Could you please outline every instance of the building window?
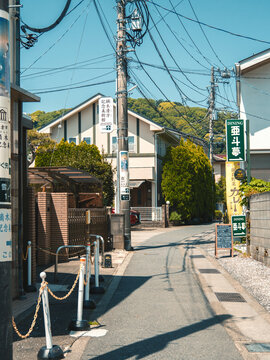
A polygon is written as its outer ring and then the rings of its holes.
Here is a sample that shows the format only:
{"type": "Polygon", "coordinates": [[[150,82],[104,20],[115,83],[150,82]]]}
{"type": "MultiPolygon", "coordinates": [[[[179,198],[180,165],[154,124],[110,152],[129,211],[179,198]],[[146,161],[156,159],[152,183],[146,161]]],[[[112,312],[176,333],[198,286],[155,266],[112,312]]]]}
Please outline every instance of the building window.
{"type": "Polygon", "coordinates": [[[134,136],[129,136],[128,139],[128,148],[129,152],[133,152],[135,151],[134,147],[135,148],[134,140],[134,136]]]}
{"type": "Polygon", "coordinates": [[[89,145],[91,145],[91,137],[84,137],[83,140],[85,142],[89,145]]]}
{"type": "Polygon", "coordinates": [[[70,137],[69,139],[69,143],[73,143],[72,142],[76,144],[76,138],[74,137],[70,137]]]}
{"type": "Polygon", "coordinates": [[[117,151],[117,137],[112,137],[112,153],[118,152],[117,151]]]}

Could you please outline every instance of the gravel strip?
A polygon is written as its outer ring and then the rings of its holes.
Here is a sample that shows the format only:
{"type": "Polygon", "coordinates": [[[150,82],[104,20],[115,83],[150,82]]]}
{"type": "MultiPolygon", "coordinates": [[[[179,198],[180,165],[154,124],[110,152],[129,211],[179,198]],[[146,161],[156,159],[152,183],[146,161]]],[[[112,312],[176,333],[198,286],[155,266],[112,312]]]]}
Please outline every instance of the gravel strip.
{"type": "Polygon", "coordinates": [[[233,278],[237,280],[269,313],[270,311],[270,268],[255,260],[250,258],[246,258],[240,255],[233,258],[221,258],[217,261],[225,268],[227,272],[231,274],[233,278]]]}
{"type": "MultiPolygon", "coordinates": [[[[222,255],[217,259],[220,265],[235,279],[263,306],[269,313],[270,311],[270,268],[266,266],[260,262],[255,260],[251,258],[246,257],[241,253],[237,253],[235,250],[233,258],[229,257],[222,257],[222,255]]],[[[204,246],[202,241],[203,248],[212,256],[214,257],[214,252],[215,232],[207,233],[206,240],[208,240],[208,245],[204,246]],[[209,247],[209,242],[210,240],[212,243],[209,247]]],[[[243,252],[243,246],[236,246],[240,249],[240,247],[243,252]]]]}

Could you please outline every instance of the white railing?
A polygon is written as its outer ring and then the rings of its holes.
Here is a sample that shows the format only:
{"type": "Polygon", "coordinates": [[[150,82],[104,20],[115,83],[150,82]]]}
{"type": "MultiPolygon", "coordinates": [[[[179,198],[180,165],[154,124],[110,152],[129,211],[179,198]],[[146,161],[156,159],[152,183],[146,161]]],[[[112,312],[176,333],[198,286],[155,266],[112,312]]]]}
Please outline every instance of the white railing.
{"type": "Polygon", "coordinates": [[[140,220],[143,221],[162,221],[162,207],[131,207],[132,210],[135,210],[139,212],[140,214],[140,220]]]}

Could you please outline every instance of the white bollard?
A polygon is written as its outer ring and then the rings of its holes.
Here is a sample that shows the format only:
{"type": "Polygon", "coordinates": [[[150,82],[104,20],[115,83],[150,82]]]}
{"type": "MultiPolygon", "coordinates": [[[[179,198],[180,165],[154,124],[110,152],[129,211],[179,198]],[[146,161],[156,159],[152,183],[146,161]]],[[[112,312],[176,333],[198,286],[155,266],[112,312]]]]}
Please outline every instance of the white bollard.
{"type": "Polygon", "coordinates": [[[80,262],[81,265],[79,279],[78,297],[77,312],[77,320],[72,320],[72,321],[69,327],[70,330],[78,331],[82,331],[89,330],[90,326],[88,321],[82,319],[83,313],[83,309],[84,289],[84,284],[85,264],[86,260],[85,257],[81,257],[80,262]]]}
{"type": "Polygon", "coordinates": [[[91,243],[89,242],[87,243],[86,254],[86,269],[85,274],[86,272],[86,277],[87,283],[86,281],[85,291],[84,302],[83,307],[87,309],[95,309],[96,307],[96,305],[94,301],[92,300],[90,300],[90,290],[91,272],[91,248],[91,243]]]}
{"type": "Polygon", "coordinates": [[[99,241],[98,239],[94,242],[95,248],[95,258],[94,262],[95,272],[95,287],[92,288],[92,293],[99,294],[101,294],[105,292],[104,288],[99,286],[99,241]]]}
{"type": "Polygon", "coordinates": [[[99,287],[99,241],[97,241],[99,240],[95,241],[95,262],[94,260],[95,268],[95,286],[98,287],[99,287]]]}
{"type": "Polygon", "coordinates": [[[27,285],[25,290],[28,292],[34,292],[36,291],[36,287],[33,285],[32,284],[32,254],[31,241],[28,241],[27,261],[27,285]]]}
{"type": "Polygon", "coordinates": [[[81,267],[80,271],[79,282],[78,296],[77,315],[77,321],[81,322],[82,321],[83,307],[83,302],[84,284],[85,265],[86,260],[83,256],[80,260],[81,267]]]}
{"type": "MultiPolygon", "coordinates": [[[[46,346],[42,347],[39,351],[37,359],[62,359],[64,356],[63,352],[59,346],[55,345],[53,345],[52,340],[51,326],[50,315],[49,307],[48,292],[47,285],[46,285],[42,293],[42,300],[44,319],[45,336],[46,340],[46,346]]],[[[42,282],[45,281],[46,275],[45,271],[44,273],[43,271],[40,275],[42,282]]]]}
{"type": "Polygon", "coordinates": [[[31,275],[31,262],[32,258],[31,253],[31,241],[28,241],[28,284],[29,288],[32,284],[30,283],[32,282],[31,277],[32,273],[31,275]]]}

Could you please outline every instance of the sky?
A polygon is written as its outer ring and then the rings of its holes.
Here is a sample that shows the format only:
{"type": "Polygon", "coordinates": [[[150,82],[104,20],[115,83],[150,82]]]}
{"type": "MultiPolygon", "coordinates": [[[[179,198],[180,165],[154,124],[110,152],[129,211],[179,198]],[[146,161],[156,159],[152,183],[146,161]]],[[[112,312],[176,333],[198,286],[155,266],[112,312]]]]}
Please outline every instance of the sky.
{"type": "MultiPolygon", "coordinates": [[[[237,62],[270,47],[269,26],[270,0],[225,0],[146,0],[149,11],[149,25],[141,45],[134,48],[130,47],[128,67],[130,79],[128,89],[138,85],[129,95],[134,98],[148,97],[157,100],[161,99],[180,102],[191,107],[207,107],[209,92],[211,66],[214,66],[218,83],[216,101],[217,110],[236,110],[235,85],[235,76],[231,70],[231,79],[222,80],[219,71],[225,68],[232,70],[237,62]],[[234,33],[264,41],[255,41],[216,30],[187,19],[182,16],[234,33]]],[[[47,112],[64,108],[72,108],[98,93],[115,97],[115,81],[116,77],[114,48],[117,28],[116,0],[72,0],[67,15],[54,29],[41,35],[35,45],[29,49],[21,48],[21,87],[41,97],[40,103],[25,103],[23,111],[28,114],[38,110],[47,112]],[[97,6],[100,18],[96,10],[97,6]]],[[[21,12],[21,20],[29,26],[41,28],[49,25],[56,20],[66,4],[66,0],[20,0],[23,5],[21,12]]],[[[126,11],[130,14],[130,6],[136,4],[127,4],[126,11]]]]}

